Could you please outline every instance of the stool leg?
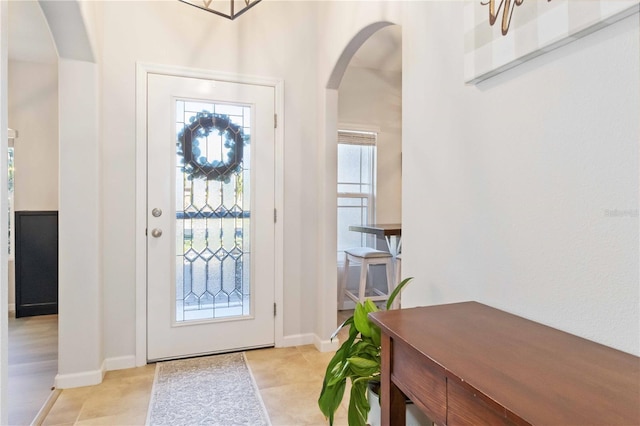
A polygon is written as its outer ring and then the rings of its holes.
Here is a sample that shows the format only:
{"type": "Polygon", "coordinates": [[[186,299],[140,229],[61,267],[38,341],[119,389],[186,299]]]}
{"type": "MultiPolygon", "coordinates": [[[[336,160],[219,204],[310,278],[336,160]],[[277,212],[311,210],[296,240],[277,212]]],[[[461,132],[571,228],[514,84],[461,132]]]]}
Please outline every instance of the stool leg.
{"type": "Polygon", "coordinates": [[[338,305],[340,310],[344,310],[344,301],[347,282],[349,270],[349,255],[345,253],[345,257],[343,273],[342,273],[340,286],[339,293],[338,298],[339,296],[338,305]]]}
{"type": "Polygon", "coordinates": [[[360,276],[359,291],[358,298],[361,303],[365,301],[366,288],[368,271],[369,264],[367,260],[363,259],[361,266],[360,276]]]}
{"type": "MultiPolygon", "coordinates": [[[[397,258],[395,268],[396,266],[396,275],[395,286],[397,287],[400,283],[402,279],[402,263],[401,258],[397,258]]],[[[393,309],[399,309],[401,306],[401,296],[399,293],[394,303],[393,309]]]]}
{"type": "Polygon", "coordinates": [[[393,285],[397,286],[400,283],[401,279],[401,259],[398,259],[398,257],[395,261],[395,284],[393,285]]]}
{"type": "Polygon", "coordinates": [[[387,281],[387,299],[389,298],[394,288],[393,273],[392,269],[393,267],[393,263],[391,259],[385,264],[386,275],[387,281]]]}

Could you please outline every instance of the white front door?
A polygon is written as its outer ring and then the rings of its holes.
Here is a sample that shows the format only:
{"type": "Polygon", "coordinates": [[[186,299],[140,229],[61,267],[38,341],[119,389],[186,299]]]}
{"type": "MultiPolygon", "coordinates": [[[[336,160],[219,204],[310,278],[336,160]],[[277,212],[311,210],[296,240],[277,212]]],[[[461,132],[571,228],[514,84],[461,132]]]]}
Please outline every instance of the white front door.
{"type": "Polygon", "coordinates": [[[147,79],[147,316],[147,360],[158,360],[274,345],[274,87],[149,73],[147,79]]]}

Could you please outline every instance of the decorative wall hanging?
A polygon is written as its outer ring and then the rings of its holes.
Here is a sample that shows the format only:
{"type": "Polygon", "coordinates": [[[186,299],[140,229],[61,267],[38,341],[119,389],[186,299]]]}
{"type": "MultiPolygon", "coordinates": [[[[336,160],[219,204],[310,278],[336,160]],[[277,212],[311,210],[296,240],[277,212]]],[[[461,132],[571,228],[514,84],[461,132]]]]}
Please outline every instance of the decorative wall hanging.
{"type": "Polygon", "coordinates": [[[247,11],[262,0],[178,0],[180,1],[223,17],[233,20],[247,11]]]}
{"type": "Polygon", "coordinates": [[[187,174],[189,179],[201,178],[202,179],[229,182],[231,175],[239,169],[243,159],[243,151],[246,140],[241,127],[231,122],[229,116],[202,111],[190,119],[190,123],[185,125],[177,136],[177,152],[183,161],[183,171],[187,174]],[[201,149],[201,142],[209,136],[214,129],[224,138],[224,146],[227,150],[227,160],[209,162],[201,149]]]}
{"type": "Polygon", "coordinates": [[[544,53],[582,37],[626,17],[638,12],[640,0],[467,0],[464,6],[464,25],[465,37],[464,42],[465,64],[464,76],[467,83],[477,83],[544,53]]]}

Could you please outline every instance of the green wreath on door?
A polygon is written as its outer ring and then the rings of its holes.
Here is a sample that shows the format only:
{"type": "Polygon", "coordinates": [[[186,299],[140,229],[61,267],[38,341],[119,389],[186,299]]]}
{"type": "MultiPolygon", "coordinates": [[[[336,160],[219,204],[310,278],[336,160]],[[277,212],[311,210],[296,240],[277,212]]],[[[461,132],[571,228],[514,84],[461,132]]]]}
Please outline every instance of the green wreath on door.
{"type": "Polygon", "coordinates": [[[236,124],[232,123],[228,115],[214,113],[203,111],[190,118],[190,122],[184,126],[177,136],[177,142],[178,154],[182,157],[183,163],[182,171],[188,175],[190,180],[197,178],[220,181],[228,183],[232,174],[239,171],[243,158],[244,145],[246,141],[242,128],[236,124]],[[227,149],[227,160],[209,162],[200,149],[200,140],[206,138],[215,129],[224,139],[224,145],[227,149]]]}

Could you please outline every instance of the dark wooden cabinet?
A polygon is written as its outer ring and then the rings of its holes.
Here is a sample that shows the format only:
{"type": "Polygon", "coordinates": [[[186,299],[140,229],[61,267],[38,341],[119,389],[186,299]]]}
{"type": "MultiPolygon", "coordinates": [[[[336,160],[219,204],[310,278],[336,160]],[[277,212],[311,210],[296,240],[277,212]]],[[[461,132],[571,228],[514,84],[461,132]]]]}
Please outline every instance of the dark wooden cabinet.
{"type": "Polygon", "coordinates": [[[15,277],[16,317],[54,314],[58,313],[58,211],[15,211],[15,277]]]}

